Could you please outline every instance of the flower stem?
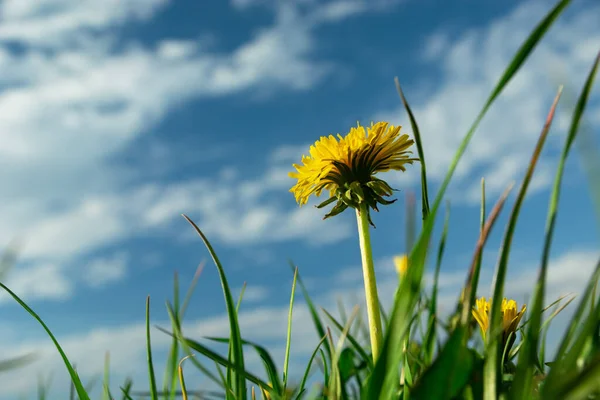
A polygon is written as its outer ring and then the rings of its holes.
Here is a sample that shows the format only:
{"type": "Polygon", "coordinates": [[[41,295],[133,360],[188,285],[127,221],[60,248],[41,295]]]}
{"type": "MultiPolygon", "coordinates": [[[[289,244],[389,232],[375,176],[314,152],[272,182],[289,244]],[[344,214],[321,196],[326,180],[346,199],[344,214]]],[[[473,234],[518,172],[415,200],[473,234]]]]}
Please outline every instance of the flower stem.
{"type": "Polygon", "coordinates": [[[365,203],[361,203],[360,207],[357,211],[357,219],[363,271],[369,328],[372,352],[374,363],[377,360],[381,350],[382,340],[382,329],[377,288],[372,253],[369,230],[368,211],[368,207],[365,203]]]}

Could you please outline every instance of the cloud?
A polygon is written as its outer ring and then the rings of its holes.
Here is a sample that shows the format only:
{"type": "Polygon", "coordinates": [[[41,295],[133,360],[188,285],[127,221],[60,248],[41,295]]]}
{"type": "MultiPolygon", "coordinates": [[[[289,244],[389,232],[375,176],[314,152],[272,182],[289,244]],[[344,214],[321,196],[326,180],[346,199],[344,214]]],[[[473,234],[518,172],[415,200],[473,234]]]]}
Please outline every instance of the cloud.
{"type": "Polygon", "coordinates": [[[91,287],[99,287],[109,283],[121,280],[126,274],[128,258],[126,253],[121,252],[116,254],[111,257],[99,258],[92,260],[84,269],[84,278],[91,287]]]}
{"type": "MultiPolygon", "coordinates": [[[[593,18],[600,10],[596,4],[585,9],[575,9],[560,18],[489,111],[475,135],[460,162],[454,177],[451,195],[454,199],[472,204],[478,202],[478,177],[486,176],[491,196],[498,195],[511,180],[518,180],[525,171],[559,83],[565,84],[566,91],[578,93],[588,73],[600,44],[600,36],[593,18]]],[[[428,89],[411,106],[419,124],[425,152],[428,174],[433,181],[442,181],[460,143],[504,69],[534,26],[548,10],[548,5],[541,1],[529,1],[521,4],[507,15],[497,19],[488,26],[467,31],[454,40],[447,33],[437,32],[427,40],[423,53],[424,63],[432,63],[439,66],[439,73],[442,83],[432,91],[428,89]]],[[[553,172],[547,170],[557,162],[544,152],[530,192],[548,188],[553,172]]],[[[573,105],[563,99],[556,123],[550,134],[547,146],[555,149],[562,145],[565,129],[557,124],[563,113],[570,113],[573,105]]],[[[379,113],[375,119],[400,123],[405,122],[397,117],[403,113],[401,106],[379,113]]],[[[592,96],[586,116],[590,117],[600,112],[597,93],[592,96]]],[[[419,91],[419,86],[432,87],[424,83],[403,88],[409,102],[419,91]]]]}
{"type": "Polygon", "coordinates": [[[0,7],[0,14],[3,20],[3,24],[0,28],[0,40],[23,42],[33,46],[61,47],[68,43],[72,43],[76,36],[85,33],[101,32],[115,26],[122,25],[128,21],[146,21],[167,4],[169,0],[110,0],[99,2],[91,0],[53,0],[41,2],[33,0],[5,0],[0,7]]]}
{"type": "MultiPolygon", "coordinates": [[[[72,280],[67,277],[61,267],[55,263],[45,262],[22,267],[14,268],[7,276],[5,284],[22,299],[27,302],[40,299],[59,300],[63,300],[69,297],[74,291],[74,286],[72,280]]],[[[0,294],[0,303],[12,302],[14,301],[8,294],[4,292],[0,294]]]]}
{"type": "MultiPolygon", "coordinates": [[[[277,9],[274,22],[229,52],[215,50],[207,38],[196,40],[176,40],[166,37],[146,45],[133,39],[116,38],[115,28],[150,21],[169,5],[166,0],[135,0],[95,2],[89,1],[55,0],[43,3],[23,0],[2,2],[0,10],[4,21],[0,30],[0,87],[0,131],[4,132],[0,144],[3,216],[0,240],[7,242],[17,235],[27,242],[20,256],[27,264],[40,266],[57,281],[56,292],[36,291],[41,297],[56,298],[70,294],[67,283],[76,278],[64,274],[64,266],[88,253],[129,237],[162,229],[182,213],[189,213],[211,236],[230,244],[239,244],[300,239],[334,241],[348,236],[348,229],[332,224],[314,234],[320,217],[306,209],[290,209],[264,198],[265,194],[288,185],[287,168],[277,161],[268,163],[264,177],[232,176],[232,167],[213,179],[198,179],[173,183],[144,183],[143,164],[138,165],[135,171],[115,161],[146,137],[175,108],[194,99],[234,94],[250,89],[269,89],[307,90],[329,72],[329,65],[312,57],[315,44],[312,28],[291,6],[277,9]],[[16,52],[15,43],[23,48],[16,52]]],[[[153,159],[164,160],[170,153],[157,144],[142,162],[152,164],[153,159]]],[[[212,157],[219,151],[208,151],[212,157]]]]}

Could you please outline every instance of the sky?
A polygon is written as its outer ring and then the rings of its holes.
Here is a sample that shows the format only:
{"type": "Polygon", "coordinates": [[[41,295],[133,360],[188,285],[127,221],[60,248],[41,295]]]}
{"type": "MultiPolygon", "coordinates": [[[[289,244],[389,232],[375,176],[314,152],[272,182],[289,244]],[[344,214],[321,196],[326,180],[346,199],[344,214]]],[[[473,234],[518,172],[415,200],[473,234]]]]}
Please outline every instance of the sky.
{"type": "MultiPolygon", "coordinates": [[[[394,76],[399,79],[421,128],[432,200],[461,141],[513,54],[553,4],[549,1],[317,0],[278,1],[274,0],[191,1],[177,0],[0,0],[0,242],[4,250],[17,240],[19,257],[4,282],[45,320],[86,382],[102,371],[106,351],[110,353],[112,391],[130,375],[136,389],[147,390],[144,341],[145,296],[150,296],[152,324],[169,327],[165,301],[172,298],[175,270],[185,291],[200,264],[205,263],[183,327],[188,337],[227,336],[228,322],[218,274],[203,243],[181,214],[187,214],[205,233],[219,255],[236,298],[246,282],[247,286],[240,314],[242,336],[268,346],[282,368],[292,276],[289,259],[296,265],[315,303],[335,313],[338,297],[349,307],[364,301],[355,215],[349,212],[323,222],[324,212],[309,205],[299,208],[289,190],[294,182],[286,175],[320,136],[347,132],[351,126],[385,120],[413,134],[395,89],[394,76]]],[[[574,0],[486,116],[461,160],[445,198],[450,204],[450,229],[440,280],[442,313],[451,311],[470,263],[479,229],[480,178],[485,177],[487,202],[493,203],[510,182],[520,182],[559,84],[564,86],[563,97],[518,222],[510,258],[507,294],[520,302],[527,301],[539,267],[549,194],[574,104],[600,46],[600,4],[591,0],[574,0]]],[[[563,294],[581,292],[600,256],[598,224],[582,156],[600,145],[600,92],[597,84],[591,95],[580,138],[567,163],[550,267],[547,303],[563,294]]],[[[1,399],[33,398],[38,376],[52,381],[52,394],[64,398],[69,386],[63,363],[42,328],[4,292],[0,296],[0,354],[5,358],[35,351],[40,357],[30,367],[0,374],[1,399]]],[[[398,191],[398,202],[374,213],[373,248],[381,299],[390,305],[397,280],[391,258],[406,251],[406,195],[419,193],[419,164],[383,176],[398,191]]],[[[291,369],[297,380],[318,340],[299,294],[294,308],[291,369]]],[[[506,217],[515,200],[513,192],[485,251],[480,294],[488,297],[506,217]]],[[[170,337],[153,328],[152,341],[160,378],[170,337]]],[[[556,344],[574,306],[558,318],[549,340],[556,344]]],[[[209,387],[207,380],[190,372],[188,387],[209,387]]],[[[260,359],[248,350],[248,365],[260,369],[260,359]]],[[[440,214],[432,244],[437,245],[443,218],[440,214]]]]}

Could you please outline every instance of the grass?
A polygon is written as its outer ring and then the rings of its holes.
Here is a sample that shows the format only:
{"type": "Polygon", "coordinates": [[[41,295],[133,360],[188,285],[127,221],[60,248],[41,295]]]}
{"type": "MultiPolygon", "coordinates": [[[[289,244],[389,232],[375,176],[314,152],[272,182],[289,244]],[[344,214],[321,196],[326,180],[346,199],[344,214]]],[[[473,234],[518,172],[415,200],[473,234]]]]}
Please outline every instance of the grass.
{"type": "MultiPolygon", "coordinates": [[[[288,399],[315,398],[340,399],[551,399],[600,399],[600,302],[596,290],[600,272],[599,260],[552,361],[546,362],[545,339],[552,320],[572,299],[560,306],[560,300],[544,307],[549,258],[555,229],[565,163],[578,133],[600,59],[598,54],[578,98],[562,153],[557,161],[557,169],[550,197],[539,274],[525,320],[512,330],[506,328],[502,303],[514,232],[532,175],[548,134],[561,93],[560,88],[551,107],[512,207],[499,251],[492,296],[488,333],[481,353],[470,344],[476,332],[472,315],[481,267],[481,256],[489,236],[506,204],[512,187],[507,188],[486,216],[485,183],[482,179],[481,229],[463,289],[455,310],[446,323],[440,321],[437,306],[438,281],[449,224],[449,207],[446,213],[441,241],[436,246],[432,245],[432,234],[445,193],[460,160],[486,113],[570,2],[563,0],[557,3],[531,32],[504,71],[460,145],[432,204],[429,200],[425,151],[416,118],[396,78],[396,86],[412,127],[421,167],[421,199],[422,221],[420,233],[414,238],[415,222],[409,220],[409,268],[401,279],[389,312],[383,313],[384,327],[380,355],[374,358],[368,341],[369,333],[357,307],[348,315],[342,308],[339,321],[327,310],[318,311],[303,283],[297,267],[290,263],[293,273],[283,368],[280,372],[268,349],[244,339],[238,321],[238,312],[244,293],[234,302],[224,268],[206,236],[190,218],[185,218],[200,237],[211,256],[219,274],[230,327],[229,338],[207,338],[228,345],[228,353],[224,356],[182,333],[182,323],[189,300],[203,267],[198,269],[182,304],[179,299],[179,282],[176,274],[173,303],[166,303],[171,329],[158,328],[161,333],[171,335],[172,341],[162,385],[157,383],[152,354],[149,306],[150,298],[146,299],[146,334],[149,387],[147,392],[135,392],[131,380],[124,382],[118,393],[111,393],[109,379],[110,363],[106,356],[101,399],[126,399],[141,398],[160,399],[219,398],[244,400],[249,398],[288,399]],[[301,371],[289,371],[293,308],[297,285],[306,301],[318,338],[307,366],[301,371]],[[184,378],[187,368],[196,368],[215,384],[217,391],[191,391],[184,378]],[[246,368],[244,348],[253,349],[261,359],[268,382],[246,368]],[[432,248],[436,251],[434,283],[430,293],[424,293],[422,284],[425,266],[432,248]],[[309,379],[316,370],[317,387],[308,388],[309,379]],[[554,305],[555,311],[544,319],[542,314],[554,305]],[[291,384],[291,376],[301,377],[296,385],[291,384]],[[337,343],[333,339],[332,328],[337,332],[337,343]],[[516,341],[518,331],[522,336],[516,341]]],[[[0,282],[1,287],[43,327],[60,354],[71,378],[70,399],[90,400],[90,385],[84,385],[75,368],[44,321],[10,289],[0,282]]],[[[33,354],[0,361],[0,372],[21,367],[35,361],[33,354]]],[[[15,254],[8,251],[0,262],[0,281],[15,254]]],[[[38,392],[40,399],[47,398],[47,385],[40,381],[38,392]]]]}

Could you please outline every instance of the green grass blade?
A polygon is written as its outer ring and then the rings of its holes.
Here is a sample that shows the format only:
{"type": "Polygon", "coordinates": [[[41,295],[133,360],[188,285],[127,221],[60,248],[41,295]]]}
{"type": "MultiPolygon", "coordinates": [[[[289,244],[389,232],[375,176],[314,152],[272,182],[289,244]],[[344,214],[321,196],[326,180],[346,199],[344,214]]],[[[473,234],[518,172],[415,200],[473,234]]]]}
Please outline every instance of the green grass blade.
{"type": "MultiPolygon", "coordinates": [[[[236,365],[235,370],[245,371],[244,358],[241,340],[241,335],[233,300],[225,274],[224,270],[218,258],[209,241],[195,223],[185,215],[182,216],[191,224],[202,239],[214,262],[218,270],[225,299],[227,311],[229,318],[231,339],[230,344],[232,351],[233,364],[236,365]]],[[[244,376],[236,373],[234,377],[236,382],[234,391],[235,395],[238,400],[245,400],[247,396],[245,380],[244,376]]]]}
{"type": "Polygon", "coordinates": [[[549,131],[562,90],[561,88],[556,96],[536,145],[511,213],[502,243],[495,279],[490,315],[490,334],[486,344],[486,357],[484,365],[484,395],[486,400],[491,400],[496,398],[499,386],[499,378],[503,372],[501,360],[502,351],[501,346],[501,335],[495,334],[502,331],[501,303],[503,298],[505,281],[514,233],[522,205],[540,155],[549,131]]]}
{"type": "MultiPolygon", "coordinates": [[[[352,334],[348,333],[347,338],[356,352],[360,355],[362,361],[367,363],[369,369],[373,368],[373,360],[356,339],[352,334]]],[[[336,328],[340,333],[344,331],[344,326],[338,321],[328,312],[322,308],[323,312],[336,328]]]]}
{"type": "MultiPolygon", "coordinates": [[[[522,391],[531,386],[530,378],[531,372],[531,367],[527,368],[528,366],[526,357],[528,357],[529,363],[536,354],[539,338],[538,336],[540,320],[540,314],[539,310],[544,300],[545,288],[545,284],[552,240],[554,232],[564,168],[569,152],[576,137],[579,127],[593,84],[600,60],[600,54],[599,52],[587,78],[574,110],[573,116],[566,141],[560,158],[551,196],[546,224],[546,229],[544,245],[542,256],[540,275],[536,288],[532,311],[533,319],[532,325],[529,328],[528,334],[531,342],[522,353],[522,370],[517,382],[522,391]]],[[[561,345],[557,354],[559,359],[563,356],[566,349],[563,345],[569,341],[565,340],[561,345]]],[[[568,331],[564,338],[568,340],[568,331]]]]}
{"type": "Polygon", "coordinates": [[[598,393],[600,390],[600,354],[598,354],[592,362],[583,369],[583,371],[577,373],[576,376],[569,380],[570,384],[561,393],[561,399],[568,400],[590,399],[597,398],[598,393]]]}
{"type": "MultiPolygon", "coordinates": [[[[163,381],[163,392],[169,393],[168,400],[174,400],[177,382],[177,372],[179,356],[179,344],[175,337],[173,339],[169,351],[163,381]]],[[[179,296],[180,298],[178,274],[176,270],[174,273],[173,290],[173,301],[176,319],[180,320],[180,305],[179,296]]]]}
{"type": "Polygon", "coordinates": [[[105,355],[104,371],[103,382],[102,387],[103,385],[103,391],[102,400],[110,400],[113,398],[110,394],[110,383],[109,379],[110,369],[110,357],[109,352],[106,352],[105,355]]]}
{"type": "MultiPolygon", "coordinates": [[[[531,318],[519,357],[512,395],[514,399],[526,399],[530,397],[533,386],[533,377],[534,369],[538,361],[538,352],[540,336],[542,306],[544,301],[547,272],[551,243],[553,234],[560,190],[560,182],[562,178],[563,167],[571,144],[576,134],[576,129],[570,132],[560,160],[554,187],[551,196],[550,206],[549,206],[541,265],[538,279],[535,287],[531,310],[531,318]]],[[[581,117],[580,113],[577,120],[581,117]]]]}
{"type": "MultiPolygon", "coordinates": [[[[304,298],[309,309],[314,326],[317,331],[318,337],[322,337],[327,336],[321,320],[312,301],[304,284],[299,273],[297,275],[297,281],[302,291],[304,298]]],[[[331,354],[331,349],[329,343],[326,341],[324,342],[325,348],[328,355],[331,354]]],[[[290,260],[290,266],[295,274],[296,268],[290,260]]]]}
{"type": "Polygon", "coordinates": [[[123,394],[122,400],[133,400],[130,394],[133,383],[131,379],[127,378],[123,386],[120,388],[123,394]]]}
{"type": "Polygon", "coordinates": [[[588,302],[595,300],[591,296],[594,287],[600,278],[600,259],[597,264],[593,275],[590,280],[577,310],[574,315],[561,344],[556,359],[546,379],[546,383],[543,388],[543,394],[548,396],[557,393],[561,393],[568,381],[565,379],[565,375],[571,374],[585,361],[582,355],[586,343],[591,343],[596,332],[597,326],[600,319],[600,299],[599,299],[593,313],[592,311],[587,318],[583,318],[588,302]],[[578,328],[580,328],[578,336],[575,336],[578,328]]]}
{"type": "Polygon", "coordinates": [[[471,310],[475,292],[473,277],[477,269],[478,262],[483,251],[485,244],[510,192],[511,186],[509,186],[498,200],[482,230],[476,247],[462,300],[462,305],[458,307],[461,311],[460,321],[442,350],[439,356],[425,372],[417,384],[412,394],[414,399],[450,399],[458,395],[467,383],[475,365],[475,355],[467,346],[471,310]]]}
{"type": "Polygon", "coordinates": [[[147,358],[149,378],[150,392],[150,396],[152,400],[158,400],[157,391],[156,380],[154,370],[152,355],[151,345],[150,324],[150,296],[147,296],[146,303],[146,338],[147,358]]]}
{"type": "Polygon", "coordinates": [[[371,399],[383,398],[388,399],[397,392],[398,382],[397,377],[398,367],[402,354],[400,347],[400,343],[407,331],[407,321],[416,303],[421,284],[427,251],[437,212],[443,197],[460,159],[464,153],[476,129],[492,104],[508,83],[520,68],[555,20],[570,2],[569,0],[562,0],[552,9],[536,27],[521,46],[499,80],[473,124],[462,141],[451,164],[444,180],[441,185],[417,242],[411,252],[409,259],[411,270],[401,284],[401,290],[395,299],[388,332],[394,332],[390,335],[386,335],[383,351],[390,353],[380,358],[370,378],[368,387],[364,393],[371,399]]]}
{"type": "Polygon", "coordinates": [[[60,355],[63,360],[78,394],[80,400],[90,400],[77,373],[70,362],[56,339],[50,330],[40,317],[24,302],[13,292],[0,281],[0,287],[12,296],[14,300],[32,316],[44,329],[53,342],[60,355]]]}
{"type": "MultiPolygon", "coordinates": [[[[183,349],[187,356],[191,356],[187,359],[190,360],[194,366],[210,379],[223,389],[225,390],[225,379],[221,374],[221,379],[217,378],[211,371],[200,363],[196,358],[197,357],[192,357],[193,353],[192,353],[190,348],[185,343],[180,341],[183,349]]],[[[171,324],[175,331],[180,331],[180,326],[179,321],[176,320],[174,310],[171,304],[167,300],[167,312],[170,318],[171,324]]],[[[159,326],[158,329],[163,330],[159,326]]],[[[219,373],[221,371],[218,369],[219,373]]]]}
{"type": "Polygon", "coordinates": [[[183,321],[184,316],[194,291],[204,267],[205,262],[201,262],[196,270],[196,271],[189,286],[181,306],[180,311],[179,309],[180,320],[183,321]]]}
{"type": "Polygon", "coordinates": [[[300,399],[302,394],[305,390],[306,382],[310,373],[311,367],[313,363],[317,353],[321,348],[322,344],[326,341],[326,336],[323,336],[319,342],[317,346],[311,355],[308,364],[306,368],[302,379],[298,388],[298,393],[295,399],[298,400],[300,399]]]}
{"type": "Polygon", "coordinates": [[[421,166],[421,188],[422,210],[422,218],[425,219],[429,213],[429,203],[427,183],[426,165],[420,132],[417,122],[411,109],[404,95],[397,77],[395,77],[395,82],[398,93],[409,117],[414,136],[420,162],[421,166]]]}
{"type": "Polygon", "coordinates": [[[287,336],[286,345],[284,364],[283,377],[283,390],[282,394],[285,395],[285,391],[287,387],[288,380],[289,374],[288,367],[289,369],[289,363],[291,344],[291,332],[292,326],[293,308],[296,285],[298,272],[298,268],[296,267],[293,280],[290,302],[288,318],[287,336]]]}
{"type": "MultiPolygon", "coordinates": [[[[200,343],[188,338],[181,336],[181,332],[176,332],[175,334],[179,339],[181,341],[185,341],[190,348],[202,354],[208,358],[225,367],[230,368],[235,370],[236,374],[240,375],[251,382],[264,388],[269,391],[270,394],[276,395],[273,389],[271,389],[267,382],[248,372],[239,368],[239,366],[231,362],[224,357],[213,351],[200,343]]],[[[158,329],[167,334],[173,337],[173,334],[159,327],[158,329]]]]}
{"type": "MultiPolygon", "coordinates": [[[[276,393],[280,394],[284,392],[284,390],[280,382],[279,377],[276,366],[272,358],[269,353],[264,347],[257,344],[251,341],[246,340],[242,339],[242,344],[247,345],[253,347],[263,362],[267,375],[272,383],[272,386],[276,393]]],[[[228,338],[210,337],[205,337],[205,339],[221,343],[228,343],[229,339],[228,338]]]]}
{"type": "Polygon", "coordinates": [[[450,210],[448,204],[446,212],[443,229],[438,249],[437,258],[432,291],[432,294],[429,305],[429,316],[427,328],[423,345],[424,353],[424,361],[426,365],[430,365],[433,359],[435,351],[435,347],[437,336],[437,298],[441,265],[448,231],[450,210]]]}

